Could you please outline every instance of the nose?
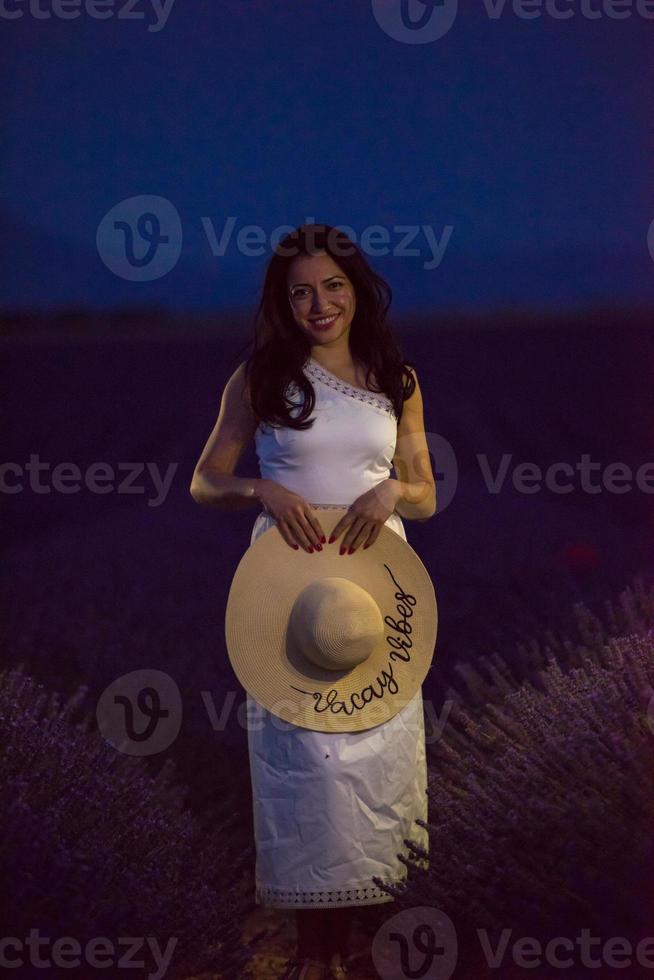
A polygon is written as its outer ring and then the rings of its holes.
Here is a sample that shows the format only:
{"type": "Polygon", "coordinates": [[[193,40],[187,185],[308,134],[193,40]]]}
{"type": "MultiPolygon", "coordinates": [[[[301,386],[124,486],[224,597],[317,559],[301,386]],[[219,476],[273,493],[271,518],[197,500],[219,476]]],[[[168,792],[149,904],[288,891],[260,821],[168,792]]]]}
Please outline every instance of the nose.
{"type": "Polygon", "coordinates": [[[331,301],[329,297],[321,292],[318,291],[314,292],[311,307],[312,313],[316,314],[324,312],[330,309],[331,305],[331,301]]]}

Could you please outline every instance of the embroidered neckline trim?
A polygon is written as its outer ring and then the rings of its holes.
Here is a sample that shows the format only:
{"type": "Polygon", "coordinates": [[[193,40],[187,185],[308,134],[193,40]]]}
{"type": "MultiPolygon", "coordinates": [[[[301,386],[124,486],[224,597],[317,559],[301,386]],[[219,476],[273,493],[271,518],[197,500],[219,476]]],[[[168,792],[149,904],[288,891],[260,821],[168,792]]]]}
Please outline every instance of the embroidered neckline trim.
{"type": "Polygon", "coordinates": [[[392,401],[384,394],[373,392],[368,389],[360,388],[344,381],[325,368],[310,356],[305,365],[305,369],[310,376],[343,393],[362,401],[375,406],[388,414],[395,415],[394,407],[392,401]]]}

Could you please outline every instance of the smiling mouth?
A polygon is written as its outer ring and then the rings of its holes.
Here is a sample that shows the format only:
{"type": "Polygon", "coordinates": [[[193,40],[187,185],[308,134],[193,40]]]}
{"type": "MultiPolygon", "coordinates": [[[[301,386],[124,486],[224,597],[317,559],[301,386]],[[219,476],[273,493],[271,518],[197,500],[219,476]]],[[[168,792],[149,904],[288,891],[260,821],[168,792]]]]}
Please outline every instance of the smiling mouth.
{"type": "Polygon", "coordinates": [[[331,325],[338,317],[340,313],[331,316],[309,321],[315,327],[324,328],[331,325]]]}

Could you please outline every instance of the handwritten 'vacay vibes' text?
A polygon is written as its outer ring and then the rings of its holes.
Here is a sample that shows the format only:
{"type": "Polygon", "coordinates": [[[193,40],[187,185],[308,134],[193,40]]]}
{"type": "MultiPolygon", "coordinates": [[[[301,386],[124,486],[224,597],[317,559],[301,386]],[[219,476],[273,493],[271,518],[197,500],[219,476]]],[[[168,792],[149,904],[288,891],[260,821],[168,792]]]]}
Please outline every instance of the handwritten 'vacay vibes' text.
{"type": "Polygon", "coordinates": [[[360,692],[354,692],[346,699],[340,698],[337,689],[331,688],[325,695],[318,691],[307,691],[290,685],[295,691],[312,696],[315,702],[314,710],[319,713],[329,711],[334,714],[342,713],[349,715],[362,709],[373,700],[383,698],[387,691],[396,695],[400,689],[393,670],[392,661],[399,660],[407,662],[411,659],[410,649],[413,645],[410,636],[412,629],[410,622],[417,601],[415,596],[404,591],[388,565],[384,565],[398,590],[395,592],[397,620],[388,615],[384,617],[384,621],[398,636],[386,636],[386,641],[391,650],[389,654],[387,667],[378,674],[375,683],[366,685],[360,692]]]}

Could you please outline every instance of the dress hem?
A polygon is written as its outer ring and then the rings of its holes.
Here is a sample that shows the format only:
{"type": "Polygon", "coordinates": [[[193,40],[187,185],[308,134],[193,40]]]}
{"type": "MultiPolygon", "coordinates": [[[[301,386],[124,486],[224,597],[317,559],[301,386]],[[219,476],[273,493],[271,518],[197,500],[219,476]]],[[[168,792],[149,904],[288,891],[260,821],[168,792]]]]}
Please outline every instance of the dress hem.
{"type": "MultiPolygon", "coordinates": [[[[327,889],[311,891],[287,889],[262,885],[257,882],[255,890],[255,904],[273,908],[350,907],[385,903],[394,901],[394,897],[375,885],[337,889],[327,889]]],[[[403,878],[387,882],[387,884],[400,885],[405,883],[407,879],[403,878]]]]}

